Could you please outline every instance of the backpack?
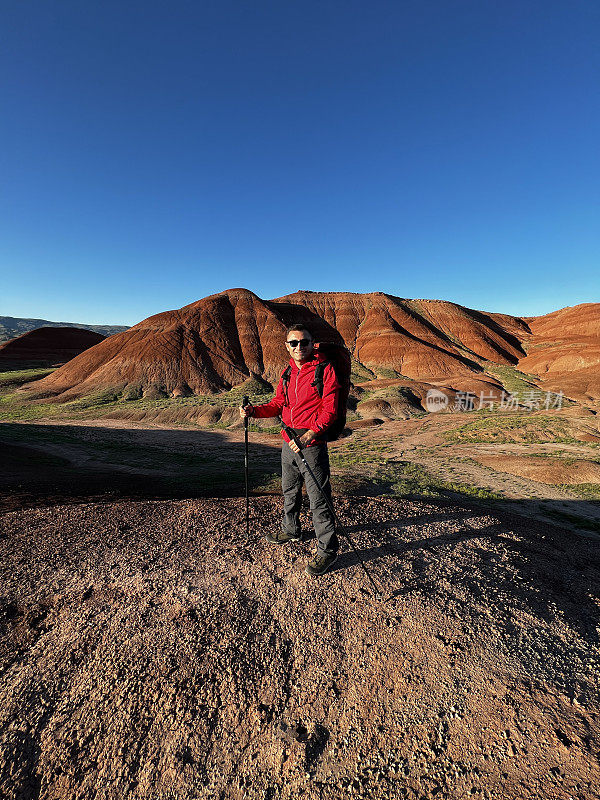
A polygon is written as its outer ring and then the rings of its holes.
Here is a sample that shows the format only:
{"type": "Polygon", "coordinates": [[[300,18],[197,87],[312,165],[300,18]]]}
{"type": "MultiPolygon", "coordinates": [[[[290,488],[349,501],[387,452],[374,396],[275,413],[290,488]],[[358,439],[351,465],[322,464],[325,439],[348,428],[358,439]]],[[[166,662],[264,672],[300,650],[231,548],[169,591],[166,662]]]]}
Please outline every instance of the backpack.
{"type": "MultiPolygon", "coordinates": [[[[323,397],[323,377],[325,368],[329,363],[334,370],[337,380],[340,385],[337,417],[320,438],[325,441],[334,441],[340,436],[346,426],[347,404],[350,388],[351,362],[350,352],[345,346],[327,342],[314,344],[314,349],[325,357],[325,361],[319,363],[315,369],[315,376],[311,385],[315,387],[320,397],[323,397]]],[[[287,389],[291,375],[291,367],[289,364],[282,374],[283,389],[287,397],[287,389]]]]}

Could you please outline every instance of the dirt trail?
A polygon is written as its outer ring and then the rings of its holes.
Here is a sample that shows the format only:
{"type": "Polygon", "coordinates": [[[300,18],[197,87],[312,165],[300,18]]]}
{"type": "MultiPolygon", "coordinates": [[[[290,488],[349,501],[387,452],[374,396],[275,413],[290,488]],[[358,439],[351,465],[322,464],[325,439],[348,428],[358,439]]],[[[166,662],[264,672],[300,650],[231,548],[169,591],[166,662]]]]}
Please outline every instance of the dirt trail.
{"type": "Polygon", "coordinates": [[[0,658],[0,795],[8,799],[121,800],[332,798],[466,798],[593,800],[600,784],[599,626],[600,542],[460,504],[357,498],[337,502],[363,557],[385,589],[384,601],[371,596],[356,557],[346,552],[330,575],[315,581],[302,571],[313,542],[281,547],[267,545],[262,534],[279,526],[280,498],[254,498],[251,544],[243,545],[243,500],[120,501],[31,508],[0,516],[1,641],[0,658]]]}
{"type": "MultiPolygon", "coordinates": [[[[109,419],[87,420],[52,420],[34,421],[23,425],[51,426],[78,429],[82,444],[88,441],[103,441],[107,431],[118,431],[124,439],[136,444],[156,446],[157,442],[166,448],[176,443],[177,447],[187,448],[190,452],[207,451],[223,452],[224,445],[231,443],[240,443],[243,439],[243,430],[241,426],[237,428],[220,428],[216,431],[181,425],[175,428],[171,425],[155,423],[126,421],[109,419]],[[156,432],[160,432],[160,439],[157,439],[156,432]]],[[[260,433],[253,431],[251,435],[253,443],[264,444],[278,444],[277,435],[260,433]]]]}

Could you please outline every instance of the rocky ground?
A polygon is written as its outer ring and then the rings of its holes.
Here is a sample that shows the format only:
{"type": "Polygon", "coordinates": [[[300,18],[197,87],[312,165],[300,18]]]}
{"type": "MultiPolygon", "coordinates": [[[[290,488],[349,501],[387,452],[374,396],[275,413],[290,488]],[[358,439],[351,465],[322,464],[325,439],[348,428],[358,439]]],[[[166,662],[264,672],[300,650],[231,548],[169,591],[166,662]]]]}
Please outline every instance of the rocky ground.
{"type": "Polygon", "coordinates": [[[282,548],[266,544],[263,534],[278,527],[280,497],[253,497],[251,542],[245,543],[243,498],[111,499],[42,502],[6,511],[0,518],[0,694],[0,797],[9,799],[122,800],[328,798],[535,798],[593,800],[600,784],[599,623],[600,539],[470,503],[358,497],[338,499],[339,512],[383,594],[376,596],[352,550],[347,550],[327,577],[311,580],[302,569],[312,549],[308,511],[303,515],[307,541],[282,548]]]}

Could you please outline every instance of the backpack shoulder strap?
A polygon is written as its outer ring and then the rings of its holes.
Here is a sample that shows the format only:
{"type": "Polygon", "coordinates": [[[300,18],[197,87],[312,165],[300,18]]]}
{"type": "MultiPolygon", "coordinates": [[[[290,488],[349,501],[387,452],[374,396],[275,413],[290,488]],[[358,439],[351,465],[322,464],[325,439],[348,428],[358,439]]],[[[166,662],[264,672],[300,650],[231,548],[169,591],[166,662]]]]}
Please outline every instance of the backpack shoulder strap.
{"type": "Polygon", "coordinates": [[[291,367],[288,363],[288,365],[282,373],[281,378],[282,382],[282,386],[285,397],[285,401],[289,406],[288,388],[291,376],[291,367]]]}
{"type": "Polygon", "coordinates": [[[323,397],[323,379],[325,368],[326,366],[330,365],[330,361],[319,362],[315,368],[314,379],[311,385],[316,388],[318,393],[321,398],[323,397]]]}

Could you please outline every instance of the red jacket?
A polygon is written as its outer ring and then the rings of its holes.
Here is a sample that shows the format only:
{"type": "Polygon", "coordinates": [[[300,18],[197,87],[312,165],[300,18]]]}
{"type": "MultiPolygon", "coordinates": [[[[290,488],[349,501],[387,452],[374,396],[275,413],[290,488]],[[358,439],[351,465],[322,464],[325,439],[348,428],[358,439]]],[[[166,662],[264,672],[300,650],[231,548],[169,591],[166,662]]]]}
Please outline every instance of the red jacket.
{"type": "MultiPolygon", "coordinates": [[[[294,429],[311,429],[321,434],[337,417],[340,385],[336,378],[333,367],[329,364],[325,367],[323,375],[323,398],[320,397],[316,387],[311,385],[315,377],[315,368],[317,364],[326,360],[322,354],[315,352],[312,360],[298,368],[294,360],[290,358],[291,373],[286,394],[283,387],[283,379],[280,378],[275,396],[270,402],[254,407],[253,417],[266,418],[281,415],[283,422],[294,429]]],[[[284,441],[289,442],[289,437],[282,431],[284,441]]]]}

